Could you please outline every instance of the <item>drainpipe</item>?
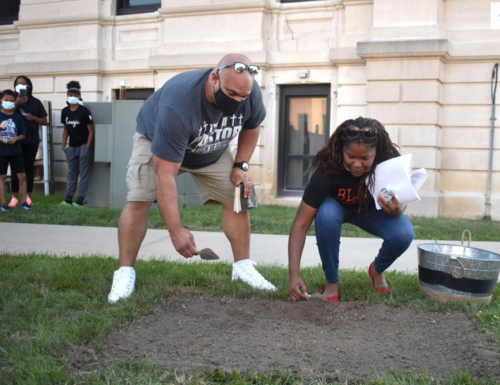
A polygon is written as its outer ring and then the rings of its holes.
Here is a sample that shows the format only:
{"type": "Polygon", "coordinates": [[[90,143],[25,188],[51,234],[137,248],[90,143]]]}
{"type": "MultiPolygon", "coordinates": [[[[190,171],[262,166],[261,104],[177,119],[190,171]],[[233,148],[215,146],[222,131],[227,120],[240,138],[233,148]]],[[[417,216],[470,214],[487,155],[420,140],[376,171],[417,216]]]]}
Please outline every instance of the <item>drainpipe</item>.
{"type": "Polygon", "coordinates": [[[485,207],[485,215],[483,216],[483,220],[491,220],[491,185],[492,177],[493,155],[494,137],[495,115],[496,93],[497,86],[498,80],[498,73],[499,65],[500,64],[496,63],[493,68],[491,85],[492,109],[490,121],[490,137],[489,160],[487,182],[486,198],[485,207]]]}

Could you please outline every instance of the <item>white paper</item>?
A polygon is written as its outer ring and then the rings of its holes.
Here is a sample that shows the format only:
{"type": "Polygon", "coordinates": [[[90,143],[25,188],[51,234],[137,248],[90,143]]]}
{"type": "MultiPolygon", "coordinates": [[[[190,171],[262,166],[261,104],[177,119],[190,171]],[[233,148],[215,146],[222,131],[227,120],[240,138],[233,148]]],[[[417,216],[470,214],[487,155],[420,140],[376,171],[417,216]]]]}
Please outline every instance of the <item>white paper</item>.
{"type": "Polygon", "coordinates": [[[376,199],[380,194],[381,190],[390,186],[395,196],[400,203],[406,204],[414,201],[421,200],[417,192],[422,186],[428,176],[427,172],[424,168],[411,172],[413,163],[412,160],[412,154],[408,154],[403,156],[393,158],[378,164],[375,170],[375,182],[374,187],[370,188],[370,192],[375,200],[376,209],[380,210],[381,208],[376,199]]]}

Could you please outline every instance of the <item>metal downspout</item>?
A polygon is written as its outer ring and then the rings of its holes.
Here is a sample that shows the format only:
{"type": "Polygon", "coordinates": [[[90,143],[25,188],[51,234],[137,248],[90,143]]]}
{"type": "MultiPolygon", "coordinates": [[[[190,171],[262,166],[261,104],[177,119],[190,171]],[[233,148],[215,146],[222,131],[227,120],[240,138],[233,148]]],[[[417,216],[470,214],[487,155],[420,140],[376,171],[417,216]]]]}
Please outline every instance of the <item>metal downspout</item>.
{"type": "Polygon", "coordinates": [[[485,207],[485,213],[482,220],[491,220],[491,187],[492,177],[493,157],[494,135],[495,118],[496,100],[496,92],[498,80],[498,71],[499,65],[500,64],[496,63],[493,68],[491,85],[492,109],[490,121],[490,137],[489,160],[487,182],[486,198],[485,207]]]}

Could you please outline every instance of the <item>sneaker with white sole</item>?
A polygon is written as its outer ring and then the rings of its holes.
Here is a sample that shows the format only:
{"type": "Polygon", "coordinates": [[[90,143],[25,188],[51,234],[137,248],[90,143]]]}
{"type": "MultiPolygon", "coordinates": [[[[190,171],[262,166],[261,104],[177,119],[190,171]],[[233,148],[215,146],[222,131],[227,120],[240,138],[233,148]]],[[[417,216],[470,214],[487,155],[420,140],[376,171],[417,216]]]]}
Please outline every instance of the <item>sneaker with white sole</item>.
{"type": "Polygon", "coordinates": [[[276,287],[264,278],[255,268],[256,262],[249,259],[247,259],[234,264],[233,263],[232,281],[239,279],[251,286],[255,288],[264,290],[273,291],[277,291],[276,287]]]}
{"type": "Polygon", "coordinates": [[[32,206],[30,205],[26,202],[25,202],[19,207],[24,210],[29,211],[33,210],[32,206]]]}
{"type": "Polygon", "coordinates": [[[0,205],[0,211],[4,211],[7,212],[11,211],[9,205],[7,204],[4,204],[0,205]]]}
{"type": "Polygon", "coordinates": [[[131,296],[134,290],[136,274],[134,269],[126,269],[124,270],[116,270],[114,273],[113,282],[110,294],[108,296],[108,303],[115,303],[122,299],[125,299],[131,296]]]}

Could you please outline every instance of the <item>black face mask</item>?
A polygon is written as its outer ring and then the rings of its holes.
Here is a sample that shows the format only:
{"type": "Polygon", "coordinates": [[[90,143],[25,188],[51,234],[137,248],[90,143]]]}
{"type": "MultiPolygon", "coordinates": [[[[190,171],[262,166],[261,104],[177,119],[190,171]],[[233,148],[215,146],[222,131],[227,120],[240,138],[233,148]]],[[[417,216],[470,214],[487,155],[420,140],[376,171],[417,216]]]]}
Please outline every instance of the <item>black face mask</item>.
{"type": "Polygon", "coordinates": [[[214,97],[216,104],[217,108],[225,114],[230,115],[234,114],[239,107],[244,104],[247,99],[240,102],[227,96],[222,90],[221,86],[220,77],[219,78],[219,89],[214,93],[214,97]]]}

